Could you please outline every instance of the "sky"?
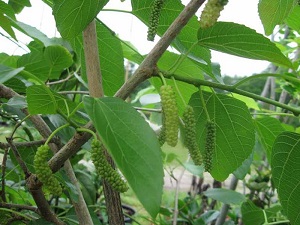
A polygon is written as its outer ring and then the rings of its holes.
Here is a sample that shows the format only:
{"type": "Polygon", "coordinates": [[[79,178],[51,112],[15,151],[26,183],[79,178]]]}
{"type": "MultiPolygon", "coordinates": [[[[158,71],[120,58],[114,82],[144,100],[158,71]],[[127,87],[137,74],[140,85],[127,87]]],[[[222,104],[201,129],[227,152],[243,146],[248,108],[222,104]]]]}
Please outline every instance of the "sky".
{"type": "MultiPolygon", "coordinates": [[[[97,16],[122,38],[122,39],[130,41],[143,54],[147,54],[157,42],[158,38],[157,36],[154,43],[146,40],[147,30],[146,26],[132,15],[127,13],[113,12],[106,11],[108,12],[102,12],[97,16]]],[[[221,14],[219,21],[225,21],[243,24],[253,29],[262,34],[264,33],[257,11],[257,5],[259,0],[229,0],[229,3],[225,7],[221,14]]],[[[24,9],[16,18],[20,21],[26,23],[38,29],[49,37],[59,37],[59,33],[56,29],[54,19],[50,8],[40,0],[31,0],[32,7],[24,9]]],[[[265,69],[270,63],[263,61],[246,59],[212,51],[212,61],[220,63],[222,74],[233,76],[235,75],[242,76],[248,76],[254,73],[258,73],[265,69]]],[[[20,55],[26,53],[26,51],[2,36],[0,36],[0,52],[5,52],[8,54],[20,55]]],[[[112,9],[131,10],[130,1],[121,2],[120,0],[111,0],[105,7],[105,9],[112,9]]],[[[31,39],[24,35],[16,33],[19,41],[25,44],[29,43],[31,39]]],[[[203,8],[203,5],[197,13],[198,18],[203,8]]],[[[183,4],[187,4],[188,0],[182,0],[183,4]]]]}

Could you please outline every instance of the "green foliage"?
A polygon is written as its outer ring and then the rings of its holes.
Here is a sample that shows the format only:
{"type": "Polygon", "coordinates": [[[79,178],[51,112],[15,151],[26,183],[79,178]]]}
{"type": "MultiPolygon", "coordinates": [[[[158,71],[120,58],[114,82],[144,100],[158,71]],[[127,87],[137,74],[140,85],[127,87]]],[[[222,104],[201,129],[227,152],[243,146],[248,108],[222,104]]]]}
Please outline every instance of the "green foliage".
{"type": "MultiPolygon", "coordinates": [[[[235,171],[249,156],[252,152],[255,142],[255,134],[254,127],[250,113],[244,102],[223,94],[215,94],[204,92],[204,101],[211,120],[216,125],[215,150],[212,161],[211,175],[218,180],[225,180],[229,174],[235,171]]],[[[206,154],[204,154],[206,139],[206,124],[208,120],[205,112],[204,107],[201,103],[199,92],[195,92],[192,96],[189,104],[194,108],[197,124],[196,126],[198,131],[197,136],[199,146],[203,156],[206,154]]]]}
{"type": "Polygon", "coordinates": [[[162,111],[164,115],[164,123],[166,131],[166,141],[169,145],[173,147],[177,144],[178,140],[179,122],[178,110],[175,93],[171,85],[162,85],[160,89],[161,103],[162,107],[162,111]]]}
{"type": "Polygon", "coordinates": [[[43,183],[43,187],[47,190],[52,194],[58,196],[62,195],[62,188],[59,182],[52,173],[52,172],[48,164],[48,155],[49,149],[50,149],[48,145],[43,145],[39,147],[38,148],[36,154],[34,158],[34,164],[35,172],[39,180],[43,183]]]}
{"type": "Polygon", "coordinates": [[[300,221],[300,205],[298,204],[300,200],[299,192],[300,188],[298,184],[300,175],[300,164],[298,163],[300,158],[300,141],[300,134],[295,133],[291,132],[282,132],[275,140],[272,151],[272,161],[271,166],[273,175],[272,178],[277,189],[279,194],[280,202],[282,206],[284,211],[291,222],[291,224],[298,224],[300,221]]]}
{"type": "Polygon", "coordinates": [[[253,30],[243,25],[238,24],[229,22],[218,22],[213,26],[206,29],[198,29],[198,44],[205,47],[215,50],[234,55],[252,59],[266,60],[283,65],[284,66],[291,67],[291,63],[274,44],[267,38],[253,30]],[[229,38],[224,38],[224,36],[231,37],[229,38]]]}
{"type": "MultiPolygon", "coordinates": [[[[22,161],[35,179],[35,173],[45,188],[56,196],[49,199],[51,214],[57,215],[66,223],[78,223],[77,212],[71,204],[79,200],[79,190],[69,182],[62,169],[56,168],[65,181],[62,195],[62,187],[50,169],[61,156],[68,155],[87,204],[94,224],[100,224],[99,214],[104,224],[108,222],[103,203],[102,184],[94,169],[119,192],[131,189],[125,197],[136,195],[140,202],[138,214],[150,213],[152,224],[168,225],[177,217],[177,224],[212,224],[221,217],[220,203],[231,205],[223,225],[236,224],[240,219],[240,210],[244,225],[282,223],[299,224],[299,138],[299,112],[299,61],[298,57],[300,22],[298,0],[260,0],[258,4],[259,15],[267,35],[274,33],[273,41],[244,25],[228,22],[216,22],[228,0],[208,0],[199,22],[194,14],[191,19],[181,18],[179,25],[186,24],[182,30],[177,30],[161,39],[158,49],[162,50],[164,45],[171,45],[172,51],[164,51],[161,57],[151,58],[156,51],[144,56],[130,41],[125,41],[106,24],[95,17],[100,13],[100,17],[108,12],[113,19],[123,12],[118,9],[105,9],[105,13],[100,12],[109,1],[73,0],[43,0],[51,8],[61,38],[49,38],[38,29],[18,20],[17,14],[31,5],[29,0],[0,1],[0,17],[1,37],[5,37],[26,50],[25,54],[11,56],[0,52],[0,148],[0,158],[3,170],[1,175],[2,181],[1,198],[0,223],[8,219],[22,219],[11,224],[24,224],[23,217],[28,224],[51,223],[28,210],[7,208],[7,204],[36,206],[35,200],[29,191],[20,162],[22,161]],[[219,65],[211,63],[211,49],[246,58],[270,61],[272,70],[242,79],[224,77],[219,65]],[[103,98],[82,97],[89,91],[86,71],[85,46],[82,34],[90,22],[96,19],[96,31],[104,93],[103,98]],[[176,193],[179,198],[177,202],[172,195],[169,200],[170,204],[161,203],[162,194],[168,192],[163,188],[164,162],[169,173],[179,182],[172,166],[176,165],[184,168],[200,179],[193,180],[191,191],[188,196],[176,193]],[[215,180],[223,181],[232,173],[245,183],[251,194],[242,195],[236,192],[219,188],[210,189],[208,184],[204,183],[207,177],[203,170],[209,171],[215,180]],[[51,143],[63,148],[49,160],[48,146],[35,147],[37,141],[47,137],[50,131],[65,124],[70,126],[57,134],[61,143],[51,143]],[[85,140],[86,134],[74,132],[79,127],[90,127],[89,120],[93,123],[103,144],[95,140],[91,144],[85,140]],[[6,137],[11,137],[16,146],[17,158],[11,150],[5,155],[7,148],[6,137]],[[103,155],[103,148],[107,149],[116,164],[117,171],[110,166],[103,155]],[[267,97],[261,96],[262,90],[267,90],[266,81],[269,76],[273,76],[271,92],[267,97]],[[32,39],[27,45],[16,39],[15,30],[32,39]],[[154,98],[149,105],[141,105],[138,100],[146,93],[154,98]],[[182,163],[187,155],[187,148],[194,162],[182,163]],[[124,58],[131,61],[129,67],[124,68],[124,58]],[[106,96],[130,96],[124,101],[118,98],[106,96]],[[178,215],[174,215],[174,201],[178,206],[178,215]],[[202,99],[199,95],[199,86],[205,91],[202,99]],[[284,95],[286,90],[289,95],[284,101],[279,97],[284,95]],[[28,112],[33,116],[21,122],[28,112]],[[161,87],[161,79],[158,74],[162,75],[165,85],[161,87]],[[176,86],[177,92],[172,91],[171,85],[176,86]],[[161,124],[160,117],[162,121],[161,133],[157,134],[161,124]],[[146,90],[150,83],[154,86],[146,90]],[[158,97],[161,93],[161,106],[158,97]]],[[[162,36],[168,30],[178,26],[170,26],[186,7],[179,0],[131,0],[132,11],[127,13],[132,14],[149,28],[148,39],[153,40],[155,35],[162,36]]],[[[214,181],[214,186],[221,183],[214,181]]]]}
{"type": "Polygon", "coordinates": [[[283,2],[279,0],[260,0],[258,5],[258,9],[259,15],[264,27],[265,32],[266,36],[272,34],[273,30],[274,29],[276,25],[281,24],[284,20],[291,12],[296,5],[297,4],[297,0],[287,0],[283,2]]]}
{"type": "Polygon", "coordinates": [[[117,98],[109,97],[99,99],[95,99],[88,96],[84,98],[84,106],[95,126],[105,147],[112,156],[118,167],[126,179],[140,201],[152,217],[155,217],[158,213],[161,201],[163,182],[163,167],[160,146],[156,135],[139,113],[127,103],[117,98]]]}

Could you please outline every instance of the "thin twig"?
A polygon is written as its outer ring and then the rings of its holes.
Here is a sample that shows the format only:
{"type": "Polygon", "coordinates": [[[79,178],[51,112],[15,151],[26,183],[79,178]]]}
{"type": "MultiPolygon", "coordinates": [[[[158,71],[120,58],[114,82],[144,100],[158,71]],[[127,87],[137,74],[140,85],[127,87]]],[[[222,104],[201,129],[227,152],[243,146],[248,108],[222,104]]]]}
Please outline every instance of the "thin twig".
{"type": "Polygon", "coordinates": [[[11,209],[14,208],[12,209],[27,210],[32,211],[38,214],[40,214],[40,213],[37,207],[26,205],[15,204],[9,203],[0,202],[0,207],[3,208],[7,208],[11,209]]]}
{"type": "Polygon", "coordinates": [[[156,109],[146,108],[138,107],[134,107],[135,109],[141,111],[154,112],[161,113],[162,111],[162,109],[156,109]]]}
{"type": "Polygon", "coordinates": [[[28,178],[31,174],[31,173],[28,168],[26,164],[23,160],[17,148],[13,142],[13,139],[11,138],[6,138],[7,141],[10,146],[11,150],[12,150],[14,155],[25,175],[25,178],[28,178]]]}
{"type": "MultiPolygon", "coordinates": [[[[17,148],[20,147],[26,147],[39,146],[45,143],[46,141],[46,139],[42,139],[44,140],[31,141],[27,142],[14,142],[14,144],[17,148]]],[[[9,147],[11,146],[7,143],[0,142],[0,148],[4,149],[8,147],[9,147]]],[[[55,138],[50,141],[52,143],[54,143],[56,139],[55,138]]]]}

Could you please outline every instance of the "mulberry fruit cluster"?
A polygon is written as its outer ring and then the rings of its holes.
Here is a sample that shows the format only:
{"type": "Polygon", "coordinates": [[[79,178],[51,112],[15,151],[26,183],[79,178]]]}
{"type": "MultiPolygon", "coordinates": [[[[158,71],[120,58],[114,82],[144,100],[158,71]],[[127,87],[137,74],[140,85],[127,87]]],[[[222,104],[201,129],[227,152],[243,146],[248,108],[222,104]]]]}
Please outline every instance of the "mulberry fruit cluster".
{"type": "Polygon", "coordinates": [[[215,150],[216,136],[216,126],[214,122],[208,121],[206,124],[206,130],[207,130],[205,143],[204,160],[205,171],[210,172],[211,172],[213,162],[213,155],[215,150]]]}
{"type": "Polygon", "coordinates": [[[220,12],[223,10],[225,5],[227,4],[228,0],[208,0],[208,1],[205,6],[200,17],[200,27],[203,28],[208,28],[214,25],[217,21],[220,16],[220,12]]]}
{"type": "Polygon", "coordinates": [[[196,134],[196,121],[193,107],[189,105],[188,104],[183,114],[183,118],[185,133],[185,138],[184,143],[187,148],[188,148],[189,152],[190,155],[196,166],[197,165],[201,165],[202,163],[202,156],[197,143],[196,134]]]}
{"type": "Polygon", "coordinates": [[[162,117],[162,124],[161,129],[159,133],[159,136],[158,139],[161,147],[165,142],[166,140],[166,134],[165,119],[163,114],[162,117]]]}
{"type": "Polygon", "coordinates": [[[157,29],[159,22],[160,15],[164,0],[154,0],[151,10],[149,22],[148,32],[147,39],[149,41],[153,41],[155,36],[157,32],[157,29]]]}
{"type": "Polygon", "coordinates": [[[38,178],[43,184],[45,189],[49,191],[50,193],[54,195],[59,196],[62,194],[62,188],[59,182],[55,177],[52,172],[48,164],[47,160],[48,158],[49,146],[45,145],[43,145],[39,147],[38,148],[34,158],[34,166],[36,174],[38,178]]]}
{"type": "Polygon", "coordinates": [[[102,143],[98,140],[94,139],[91,144],[92,148],[91,154],[91,158],[95,166],[97,174],[107,181],[113,189],[121,193],[127,191],[128,189],[127,183],[122,179],[120,175],[117,171],[113,169],[106,159],[105,155],[104,154],[104,147],[102,143]]]}
{"type": "Polygon", "coordinates": [[[176,146],[178,139],[179,121],[178,110],[175,93],[173,89],[170,85],[162,85],[160,89],[161,102],[162,106],[162,110],[164,118],[164,123],[166,135],[166,140],[167,144],[173,147],[176,146]]]}

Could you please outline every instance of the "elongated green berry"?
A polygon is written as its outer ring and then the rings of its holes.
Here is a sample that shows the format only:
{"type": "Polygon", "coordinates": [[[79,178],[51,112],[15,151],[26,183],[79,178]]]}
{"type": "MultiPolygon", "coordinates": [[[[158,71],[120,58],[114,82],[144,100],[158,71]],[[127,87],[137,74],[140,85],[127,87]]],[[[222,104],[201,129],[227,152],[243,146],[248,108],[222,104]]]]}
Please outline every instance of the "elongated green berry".
{"type": "Polygon", "coordinates": [[[201,165],[202,163],[202,156],[200,151],[199,148],[196,137],[196,121],[194,113],[193,107],[189,105],[188,104],[183,114],[183,118],[185,134],[185,138],[184,143],[187,148],[188,148],[190,156],[194,162],[195,165],[201,165]]]}
{"type": "Polygon", "coordinates": [[[161,11],[164,1],[165,0],[154,0],[151,10],[149,21],[148,33],[147,38],[148,41],[154,41],[154,38],[157,32],[157,28],[159,24],[160,15],[161,11]]]}
{"type": "Polygon", "coordinates": [[[48,164],[47,159],[48,161],[49,146],[45,145],[43,145],[39,147],[38,148],[34,158],[34,166],[36,174],[39,180],[43,183],[43,187],[51,193],[51,194],[59,196],[62,194],[62,188],[59,182],[55,177],[52,172],[48,164]]]}
{"type": "Polygon", "coordinates": [[[164,114],[162,114],[162,124],[159,134],[158,139],[161,147],[165,142],[166,140],[166,134],[165,119],[164,114]]]}
{"type": "Polygon", "coordinates": [[[107,181],[113,189],[119,192],[124,192],[128,190],[128,188],[127,183],[123,180],[118,172],[112,168],[110,164],[108,163],[104,154],[104,147],[99,140],[94,139],[92,142],[92,145],[91,158],[95,166],[97,174],[107,181]]]}
{"type": "Polygon", "coordinates": [[[204,161],[205,171],[210,172],[212,168],[213,154],[214,156],[216,137],[216,126],[214,122],[210,121],[209,120],[206,124],[206,135],[205,146],[204,157],[204,161]]]}
{"type": "Polygon", "coordinates": [[[208,0],[201,14],[200,19],[200,27],[203,28],[208,28],[214,25],[217,21],[220,16],[220,12],[223,10],[225,5],[227,4],[228,0],[208,0]]]}
{"type": "Polygon", "coordinates": [[[177,106],[175,93],[173,89],[170,85],[162,85],[160,89],[161,102],[162,106],[162,110],[164,118],[166,134],[166,140],[167,144],[173,147],[177,145],[178,139],[179,121],[178,110],[178,106],[177,106]]]}

